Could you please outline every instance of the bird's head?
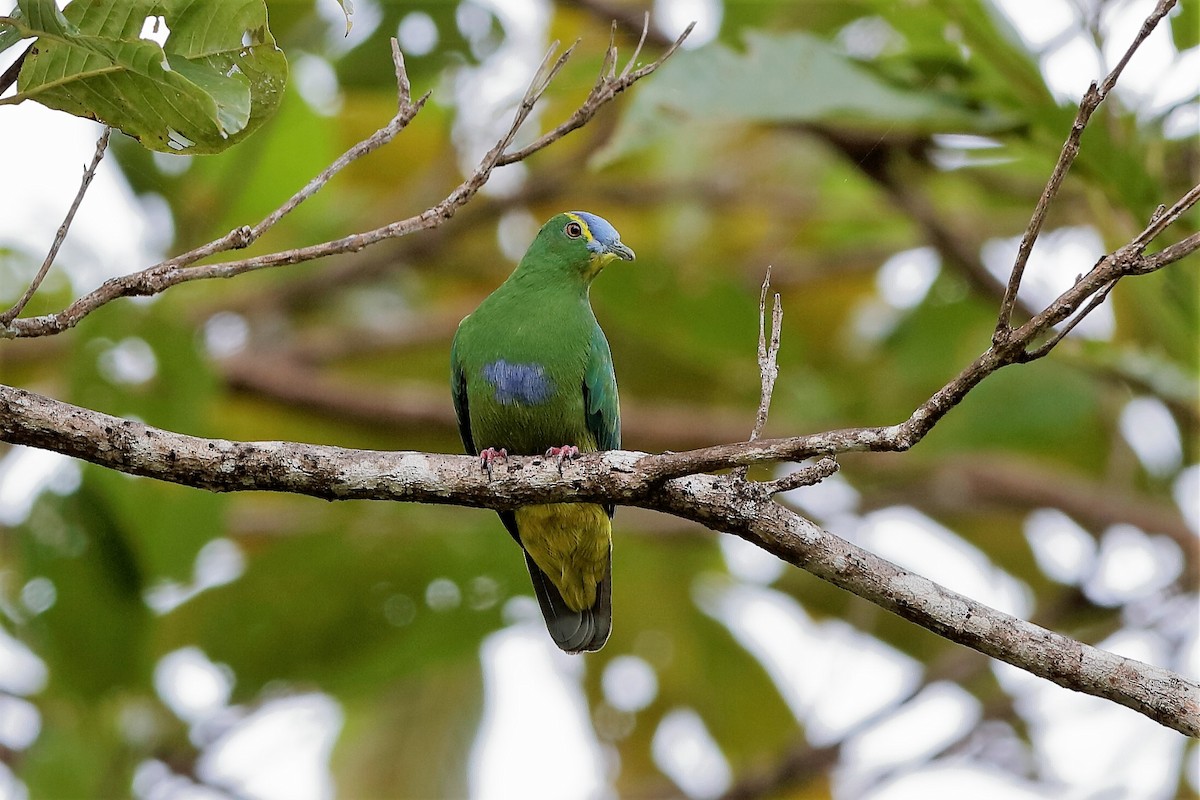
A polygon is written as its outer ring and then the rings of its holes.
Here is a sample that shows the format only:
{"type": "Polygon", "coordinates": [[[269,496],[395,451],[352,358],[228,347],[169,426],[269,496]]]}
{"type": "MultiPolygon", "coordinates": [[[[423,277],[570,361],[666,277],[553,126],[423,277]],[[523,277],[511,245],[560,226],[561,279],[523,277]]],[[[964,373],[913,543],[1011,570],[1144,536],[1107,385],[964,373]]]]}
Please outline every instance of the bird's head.
{"type": "Polygon", "coordinates": [[[633,260],[635,253],[621,242],[618,232],[607,220],[587,212],[573,211],[558,214],[544,224],[521,263],[535,262],[539,265],[571,270],[589,281],[614,259],[633,260]]]}

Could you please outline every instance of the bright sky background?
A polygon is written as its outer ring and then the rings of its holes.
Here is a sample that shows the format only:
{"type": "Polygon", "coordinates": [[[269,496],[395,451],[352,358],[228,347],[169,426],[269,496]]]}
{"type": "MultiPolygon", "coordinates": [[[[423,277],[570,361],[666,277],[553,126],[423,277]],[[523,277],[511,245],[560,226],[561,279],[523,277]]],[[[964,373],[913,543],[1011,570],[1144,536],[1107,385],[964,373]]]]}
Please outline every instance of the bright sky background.
{"type": "MultiPolygon", "coordinates": [[[[761,662],[815,745],[848,737],[843,762],[833,777],[838,795],[882,799],[980,795],[995,798],[1170,797],[1183,739],[1131,710],[1064,690],[999,663],[992,668],[1029,723],[1041,769],[1062,783],[1049,789],[964,756],[908,770],[973,724],[981,712],[974,697],[950,683],[920,689],[921,665],[844,622],[815,622],[794,599],[771,588],[785,566],[732,536],[720,538],[729,574],[705,576],[693,589],[697,610],[719,621],[761,662]]],[[[592,660],[565,656],[550,644],[530,598],[514,598],[505,609],[511,624],[486,639],[481,650],[485,695],[484,717],[471,754],[471,797],[584,798],[610,796],[620,759],[595,733],[628,731],[658,691],[655,667],[638,653],[618,654],[603,674],[604,703],[589,711],[580,683],[592,660]]],[[[190,646],[163,657],[154,674],[157,692],[206,748],[199,774],[248,798],[332,798],[327,762],[343,721],[337,700],[319,693],[268,700],[251,711],[227,705],[236,675],[190,646]]],[[[818,522],[885,557],[1012,614],[1029,612],[1030,590],[959,537],[910,507],[859,514],[857,492],[837,475],[785,498],[818,522]]],[[[0,242],[41,257],[74,194],[100,129],[93,124],[26,103],[0,109],[0,152],[23,154],[5,162],[7,192],[0,193],[0,242]]],[[[1109,531],[1099,544],[1065,515],[1047,509],[1030,514],[1024,532],[1045,574],[1107,603],[1131,603],[1157,588],[1149,578],[1169,579],[1180,562],[1176,546],[1126,525],[1109,531]]],[[[172,237],[170,214],[161,198],[135,196],[109,161],[95,179],[63,250],[75,293],[161,258],[172,237]]],[[[520,94],[547,46],[548,0],[478,0],[501,19],[509,36],[480,67],[462,69],[453,88],[462,112],[455,134],[465,165],[494,142],[504,109],[520,94]]],[[[1062,98],[1074,100],[1124,48],[1153,1],[1110,2],[1101,15],[1104,28],[1118,31],[1112,52],[1097,53],[1086,34],[1069,34],[1077,15],[1070,0],[995,0],[1028,45],[1039,51],[1049,86],[1062,98]]],[[[667,712],[653,735],[653,758],[689,798],[715,798],[733,781],[730,769],[699,714],[683,705],[667,712]]],[[[1181,467],[1180,433],[1160,401],[1139,397],[1122,412],[1122,432],[1149,471],[1176,477],[1176,498],[1193,529],[1199,525],[1200,466],[1181,467]]],[[[1177,55],[1164,25],[1142,47],[1117,87],[1119,99],[1149,115],[1198,92],[1200,50],[1177,55]]],[[[868,340],[882,335],[922,300],[941,268],[936,252],[923,248],[896,254],[879,268],[878,297],[859,314],[849,334],[868,340]]],[[[0,743],[19,751],[35,741],[41,724],[37,708],[22,698],[35,695],[46,682],[45,667],[32,651],[0,629],[0,743]]],[[[69,493],[79,485],[78,467],[66,457],[16,447],[0,460],[0,524],[18,524],[42,491],[69,493]]],[[[1035,303],[1050,299],[1102,253],[1101,236],[1083,226],[1047,232],[1030,262],[1026,290],[1035,303]]],[[[201,551],[191,584],[158,587],[146,601],[164,614],[195,594],[237,579],[245,564],[236,543],[219,539],[201,551]]],[[[1200,678],[1200,651],[1194,630],[1184,662],[1168,665],[1162,627],[1119,631],[1100,646],[1200,678]]],[[[654,23],[673,37],[693,18],[701,21],[687,46],[699,46],[716,35],[722,14],[719,0],[655,0],[654,23]]],[[[304,97],[321,113],[335,113],[340,103],[336,78],[326,61],[307,55],[293,63],[293,76],[304,97]]],[[[225,797],[177,776],[156,761],[138,771],[133,792],[143,799],[225,797]]],[[[153,351],[141,340],[127,340],[101,356],[114,379],[140,383],[155,373],[153,351]]],[[[428,16],[415,11],[398,28],[402,46],[414,53],[434,47],[438,33],[428,16]]],[[[21,589],[19,614],[35,614],[54,604],[54,585],[36,578],[21,589]]],[[[520,254],[531,235],[529,220],[517,215],[501,226],[497,247],[520,254]]],[[[1006,276],[1017,238],[988,242],[982,254],[988,269],[1006,276]]],[[[378,0],[355,0],[355,26],[346,48],[379,24],[378,0]]],[[[1172,136],[1197,136],[1200,111],[1193,103],[1168,120],[1172,136]]],[[[1078,334],[1101,338],[1112,335],[1113,318],[1104,308],[1078,334]]],[[[511,167],[497,173],[489,191],[503,193],[518,187],[525,173],[511,167]]],[[[0,800],[23,797],[23,787],[0,765],[0,800]]],[[[341,30],[341,10],[330,0],[323,7],[333,30],[341,30]]],[[[27,281],[0,262],[0,284],[27,281]]],[[[238,335],[236,320],[214,320],[213,330],[238,335]]],[[[459,23],[468,38],[479,20],[464,12],[459,23]]],[[[979,143],[947,141],[947,152],[961,152],[979,143]]],[[[17,50],[0,57],[5,67],[17,50]]]]}

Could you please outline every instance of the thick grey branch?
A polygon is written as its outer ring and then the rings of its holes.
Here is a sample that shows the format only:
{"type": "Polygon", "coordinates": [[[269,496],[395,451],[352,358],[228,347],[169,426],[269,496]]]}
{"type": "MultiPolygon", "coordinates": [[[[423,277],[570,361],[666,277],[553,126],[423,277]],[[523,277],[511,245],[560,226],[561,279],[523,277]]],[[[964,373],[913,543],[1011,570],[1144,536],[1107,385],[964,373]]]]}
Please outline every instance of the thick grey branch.
{"type": "MultiPolygon", "coordinates": [[[[789,562],[940,635],[1067,687],[1117,702],[1184,733],[1200,737],[1200,686],[1173,672],[1112,654],[992,609],[856,547],[772,501],[769,489],[733,476],[690,475],[663,482],[654,479],[657,464],[670,456],[621,451],[585,455],[563,470],[539,457],[513,457],[491,477],[481,472],[474,457],[404,452],[368,451],[284,442],[238,442],[187,436],[56,401],[23,390],[0,386],[0,441],[48,449],[128,473],[215,491],[283,491],[325,498],[415,501],[503,509],[534,503],[607,500],[661,511],[739,536],[789,562]]],[[[841,432],[844,444],[855,438],[853,432],[841,432]]]]}

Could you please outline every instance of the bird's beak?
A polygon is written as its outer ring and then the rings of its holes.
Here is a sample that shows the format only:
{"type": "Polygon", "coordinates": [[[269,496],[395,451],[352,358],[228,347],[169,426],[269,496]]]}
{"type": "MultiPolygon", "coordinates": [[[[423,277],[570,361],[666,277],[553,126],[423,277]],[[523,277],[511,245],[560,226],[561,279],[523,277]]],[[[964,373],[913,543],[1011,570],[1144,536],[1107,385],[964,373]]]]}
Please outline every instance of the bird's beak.
{"type": "Polygon", "coordinates": [[[606,247],[607,252],[620,259],[630,261],[635,260],[635,254],[632,249],[618,241],[606,247]]]}

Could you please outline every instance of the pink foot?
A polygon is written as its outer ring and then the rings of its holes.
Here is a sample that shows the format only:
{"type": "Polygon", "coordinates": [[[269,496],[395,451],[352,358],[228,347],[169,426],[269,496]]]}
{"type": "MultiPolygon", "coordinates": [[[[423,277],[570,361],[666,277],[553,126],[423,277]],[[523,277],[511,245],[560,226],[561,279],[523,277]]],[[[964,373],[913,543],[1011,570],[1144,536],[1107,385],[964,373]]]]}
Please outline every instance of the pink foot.
{"type": "Polygon", "coordinates": [[[506,461],[508,456],[506,449],[497,449],[490,447],[480,452],[480,463],[481,471],[486,471],[489,477],[492,477],[493,465],[497,462],[502,460],[506,461]]]}
{"type": "Polygon", "coordinates": [[[561,476],[564,461],[572,460],[579,457],[580,453],[579,449],[575,446],[571,445],[565,445],[561,447],[551,447],[546,451],[545,456],[547,459],[556,458],[558,470],[561,476]]]}

